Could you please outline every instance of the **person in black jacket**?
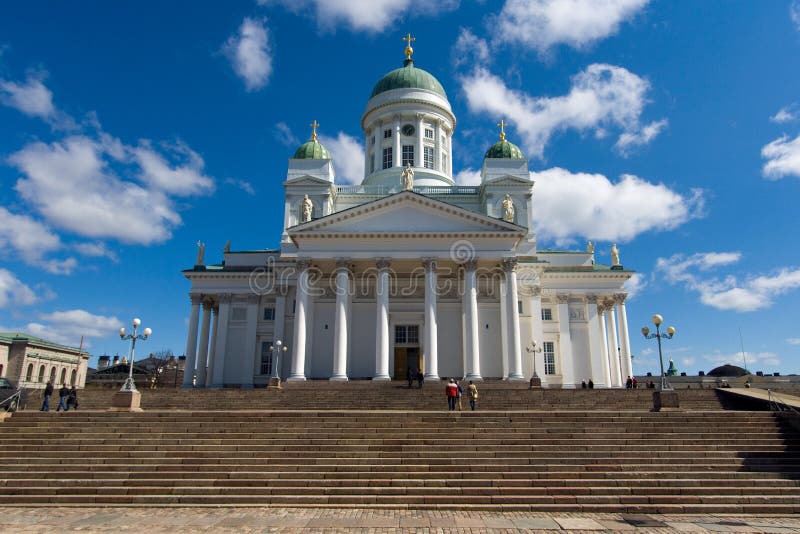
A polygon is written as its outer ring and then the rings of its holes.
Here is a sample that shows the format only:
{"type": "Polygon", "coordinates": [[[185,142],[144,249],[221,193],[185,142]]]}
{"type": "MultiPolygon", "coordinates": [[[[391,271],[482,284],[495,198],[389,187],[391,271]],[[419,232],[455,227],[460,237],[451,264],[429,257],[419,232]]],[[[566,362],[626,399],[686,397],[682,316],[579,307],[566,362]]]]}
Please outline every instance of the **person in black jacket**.
{"type": "Polygon", "coordinates": [[[70,388],[67,403],[67,410],[71,405],[74,409],[78,409],[77,391],[74,385],[70,388]]]}
{"type": "Polygon", "coordinates": [[[49,404],[50,398],[54,390],[52,382],[48,381],[44,390],[43,391],[43,403],[41,411],[49,411],[49,404]]]}
{"type": "Polygon", "coordinates": [[[69,387],[68,389],[65,383],[60,389],[59,392],[60,399],[59,404],[56,411],[57,412],[64,408],[64,411],[68,411],[68,407],[67,402],[69,395],[69,387]]]}

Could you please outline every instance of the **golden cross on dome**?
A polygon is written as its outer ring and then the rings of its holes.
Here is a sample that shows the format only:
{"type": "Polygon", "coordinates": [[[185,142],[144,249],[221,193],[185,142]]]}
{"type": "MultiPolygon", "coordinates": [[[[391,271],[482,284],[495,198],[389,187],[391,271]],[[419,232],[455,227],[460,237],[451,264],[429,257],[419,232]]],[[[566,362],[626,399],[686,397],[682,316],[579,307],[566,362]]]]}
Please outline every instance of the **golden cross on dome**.
{"type": "Polygon", "coordinates": [[[310,125],[312,128],[312,134],[311,138],[313,142],[317,140],[317,135],[316,130],[319,125],[315,119],[310,125]]]}
{"type": "Polygon", "coordinates": [[[503,120],[501,119],[500,123],[496,124],[501,128],[500,135],[500,139],[501,141],[505,141],[506,133],[505,135],[504,128],[507,123],[503,120]]]}
{"type": "Polygon", "coordinates": [[[406,37],[402,38],[401,40],[407,41],[407,45],[405,49],[405,53],[407,57],[408,60],[410,60],[413,53],[413,49],[411,46],[411,42],[416,40],[416,38],[413,38],[409,32],[406,37]]]}

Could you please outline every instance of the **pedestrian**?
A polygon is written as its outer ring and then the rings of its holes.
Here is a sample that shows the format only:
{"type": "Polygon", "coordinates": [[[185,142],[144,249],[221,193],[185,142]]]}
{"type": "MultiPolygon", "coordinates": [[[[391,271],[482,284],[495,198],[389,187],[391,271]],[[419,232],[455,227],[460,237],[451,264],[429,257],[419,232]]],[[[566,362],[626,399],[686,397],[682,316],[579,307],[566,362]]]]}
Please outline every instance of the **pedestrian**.
{"type": "Polygon", "coordinates": [[[60,400],[56,411],[59,412],[62,408],[64,411],[68,411],[68,407],[67,403],[69,395],[69,387],[68,389],[65,383],[59,390],[59,394],[60,400]]]}
{"type": "Polygon", "coordinates": [[[588,384],[588,389],[593,389],[594,387],[594,383],[592,379],[589,379],[588,384]]]}
{"type": "Polygon", "coordinates": [[[583,389],[587,389],[587,384],[586,380],[582,380],[581,388],[583,389]]]}
{"type": "Polygon", "coordinates": [[[78,406],[77,391],[74,385],[70,388],[68,397],[67,404],[68,409],[70,406],[77,410],[78,406]]]}
{"type": "Polygon", "coordinates": [[[633,389],[637,389],[638,387],[638,382],[635,376],[633,377],[632,378],[632,387],[633,389]]]}
{"type": "Polygon", "coordinates": [[[462,401],[462,397],[463,391],[461,385],[458,381],[456,381],[457,391],[457,399],[458,411],[462,411],[463,410],[462,401]]]}
{"type": "Polygon", "coordinates": [[[456,401],[458,394],[458,388],[456,384],[454,379],[451,378],[448,383],[446,387],[446,392],[448,404],[449,411],[454,411],[456,406],[456,401]]]}
{"type": "Polygon", "coordinates": [[[631,389],[633,388],[633,384],[632,377],[628,376],[626,382],[626,389],[631,389]]]}
{"type": "Polygon", "coordinates": [[[408,388],[410,389],[412,386],[413,381],[415,376],[415,372],[411,367],[407,367],[407,376],[408,388]]]}
{"type": "Polygon", "coordinates": [[[418,370],[416,378],[418,383],[418,387],[420,390],[423,386],[424,382],[424,374],[422,370],[418,370]]]}
{"type": "Polygon", "coordinates": [[[44,390],[43,391],[43,404],[40,410],[45,412],[49,411],[49,404],[50,398],[54,390],[52,382],[48,381],[44,390]]]}
{"type": "Polygon", "coordinates": [[[476,386],[473,381],[469,381],[468,392],[469,396],[469,400],[471,411],[475,411],[475,405],[478,398],[478,391],[476,386]]]}

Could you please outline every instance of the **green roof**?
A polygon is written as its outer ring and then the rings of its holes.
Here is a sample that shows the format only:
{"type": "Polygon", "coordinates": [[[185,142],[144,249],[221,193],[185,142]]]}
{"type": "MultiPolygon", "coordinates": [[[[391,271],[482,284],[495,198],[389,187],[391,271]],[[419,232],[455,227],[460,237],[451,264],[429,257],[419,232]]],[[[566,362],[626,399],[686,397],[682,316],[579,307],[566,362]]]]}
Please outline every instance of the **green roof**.
{"type": "Polygon", "coordinates": [[[331,159],[331,156],[328,150],[317,140],[309,140],[297,149],[293,157],[295,159],[331,159]]]}
{"type": "Polygon", "coordinates": [[[433,75],[422,69],[414,67],[413,60],[406,60],[403,67],[393,70],[382,77],[376,84],[373,90],[370,98],[387,91],[404,88],[413,88],[429,90],[434,92],[447,99],[446,93],[442,85],[433,75]]]}
{"type": "Polygon", "coordinates": [[[0,340],[11,342],[16,342],[25,341],[36,344],[55,348],[64,349],[77,352],[79,348],[59,344],[34,336],[20,332],[0,332],[0,340]]]}
{"type": "Polygon", "coordinates": [[[498,158],[521,159],[526,159],[520,148],[516,145],[504,139],[497,142],[489,148],[485,154],[484,158],[498,158]]]}

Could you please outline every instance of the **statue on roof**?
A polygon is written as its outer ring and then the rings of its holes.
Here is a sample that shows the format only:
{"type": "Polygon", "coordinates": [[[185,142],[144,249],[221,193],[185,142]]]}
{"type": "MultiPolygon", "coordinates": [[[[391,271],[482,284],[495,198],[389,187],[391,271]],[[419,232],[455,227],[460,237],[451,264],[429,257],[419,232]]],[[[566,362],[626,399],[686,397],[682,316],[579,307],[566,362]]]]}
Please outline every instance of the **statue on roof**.
{"type": "Polygon", "coordinates": [[[586,252],[593,255],[595,250],[595,245],[590,239],[587,243],[587,245],[586,252]]]}
{"type": "Polygon", "coordinates": [[[406,167],[401,175],[402,185],[402,189],[405,191],[413,189],[414,185],[414,172],[409,163],[407,163],[406,167]]]}
{"type": "Polygon", "coordinates": [[[228,240],[225,245],[224,250],[223,248],[223,253],[229,253],[231,249],[231,242],[232,241],[228,240]]]}
{"type": "Polygon", "coordinates": [[[513,223],[515,215],[515,210],[512,198],[509,194],[506,194],[502,202],[502,207],[503,213],[502,217],[504,221],[513,223]]]}
{"type": "Polygon", "coordinates": [[[613,244],[611,250],[611,256],[612,266],[621,266],[620,262],[619,251],[616,244],[613,244]]]}
{"type": "Polygon", "coordinates": [[[313,208],[313,204],[308,195],[305,194],[301,203],[301,223],[308,222],[312,220],[313,208]]]}
{"type": "Polygon", "coordinates": [[[195,265],[204,265],[204,260],[205,244],[198,240],[197,245],[198,249],[198,253],[196,263],[195,265]]]}

